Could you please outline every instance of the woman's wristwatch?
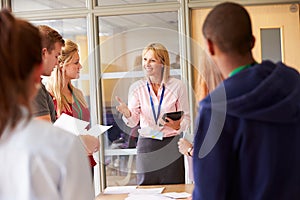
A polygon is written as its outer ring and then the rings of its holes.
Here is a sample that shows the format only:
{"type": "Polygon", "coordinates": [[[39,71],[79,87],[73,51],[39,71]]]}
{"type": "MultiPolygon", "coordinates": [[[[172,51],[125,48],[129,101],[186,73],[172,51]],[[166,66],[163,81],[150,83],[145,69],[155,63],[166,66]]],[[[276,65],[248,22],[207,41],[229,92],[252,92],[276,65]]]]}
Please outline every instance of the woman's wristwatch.
{"type": "Polygon", "coordinates": [[[193,156],[191,154],[192,149],[193,151],[193,146],[191,147],[189,147],[187,151],[187,152],[189,156],[193,156]]]}

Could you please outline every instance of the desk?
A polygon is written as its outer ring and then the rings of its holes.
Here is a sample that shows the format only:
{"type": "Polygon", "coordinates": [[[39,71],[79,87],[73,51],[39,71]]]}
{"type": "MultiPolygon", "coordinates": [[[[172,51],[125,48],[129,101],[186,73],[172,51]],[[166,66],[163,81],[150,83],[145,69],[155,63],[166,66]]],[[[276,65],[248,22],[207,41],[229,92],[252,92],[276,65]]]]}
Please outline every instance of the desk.
{"type": "MultiPolygon", "coordinates": [[[[152,188],[161,187],[165,187],[163,193],[170,192],[187,192],[191,194],[193,194],[192,193],[194,186],[193,184],[174,184],[170,185],[160,185],[142,186],[138,186],[138,188],[152,188]]],[[[99,194],[96,198],[95,200],[124,200],[127,196],[128,198],[128,194],[116,194],[112,195],[108,194],[99,194]]]]}

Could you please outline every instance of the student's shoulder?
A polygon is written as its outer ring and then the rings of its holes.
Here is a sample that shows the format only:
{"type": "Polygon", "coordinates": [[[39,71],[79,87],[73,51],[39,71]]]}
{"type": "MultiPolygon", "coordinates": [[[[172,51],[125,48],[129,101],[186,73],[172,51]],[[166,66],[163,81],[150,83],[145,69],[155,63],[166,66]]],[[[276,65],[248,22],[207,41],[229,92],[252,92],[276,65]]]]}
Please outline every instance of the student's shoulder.
{"type": "Polygon", "coordinates": [[[28,121],[24,120],[15,127],[14,130],[9,133],[10,134],[5,141],[5,147],[7,150],[14,149],[23,154],[21,155],[31,160],[35,159],[39,159],[43,162],[45,161],[55,163],[65,162],[71,154],[79,153],[80,150],[84,156],[83,146],[80,143],[79,137],[53,126],[50,122],[45,121],[36,119],[32,119],[28,121]]]}
{"type": "Polygon", "coordinates": [[[65,147],[66,149],[73,145],[75,141],[79,138],[73,134],[66,131],[60,128],[54,126],[50,123],[45,121],[36,119],[32,119],[28,126],[25,130],[28,135],[29,138],[35,138],[41,145],[42,146],[43,145],[54,148],[63,148],[65,147]]]}

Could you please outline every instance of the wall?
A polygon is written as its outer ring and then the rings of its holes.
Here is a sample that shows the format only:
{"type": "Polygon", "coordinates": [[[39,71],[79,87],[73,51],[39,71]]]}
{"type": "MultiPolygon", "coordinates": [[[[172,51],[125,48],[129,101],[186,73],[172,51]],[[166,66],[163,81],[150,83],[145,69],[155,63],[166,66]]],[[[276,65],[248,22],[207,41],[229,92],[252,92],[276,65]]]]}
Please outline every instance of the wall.
{"type": "MultiPolygon", "coordinates": [[[[250,6],[246,6],[251,18],[252,22],[253,33],[256,39],[256,43],[253,49],[253,54],[255,59],[259,62],[261,62],[261,49],[260,28],[273,28],[282,27],[282,45],[283,62],[290,66],[291,66],[300,71],[300,58],[299,54],[300,42],[300,33],[299,10],[299,4],[294,4],[297,8],[297,12],[291,12],[290,9],[291,4],[282,4],[278,5],[272,5],[250,6]]],[[[199,91],[201,91],[199,83],[198,85],[199,75],[199,69],[201,65],[201,50],[198,49],[204,48],[204,42],[202,36],[201,28],[204,20],[208,13],[212,9],[208,8],[204,8],[202,9],[196,9],[192,10],[191,19],[192,25],[191,36],[194,40],[195,45],[193,45],[193,51],[196,52],[193,56],[194,70],[194,89],[199,97],[200,96],[199,91]]]]}

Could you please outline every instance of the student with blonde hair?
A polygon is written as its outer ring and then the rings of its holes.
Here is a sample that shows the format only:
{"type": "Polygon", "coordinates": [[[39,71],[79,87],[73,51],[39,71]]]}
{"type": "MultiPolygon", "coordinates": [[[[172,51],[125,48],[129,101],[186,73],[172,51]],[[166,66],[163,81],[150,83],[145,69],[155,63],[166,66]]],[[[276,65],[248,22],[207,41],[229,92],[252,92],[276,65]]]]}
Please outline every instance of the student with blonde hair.
{"type": "MultiPolygon", "coordinates": [[[[61,55],[59,57],[59,63],[54,69],[47,83],[46,87],[48,91],[52,96],[55,107],[57,118],[63,113],[88,122],[90,121],[90,114],[89,110],[88,105],[81,90],[77,88],[72,84],[71,80],[78,79],[80,74],[80,71],[82,67],[80,63],[79,49],[77,44],[70,40],[66,40],[65,45],[62,49],[61,55]]],[[[92,155],[95,152],[99,150],[99,141],[96,137],[88,135],[79,135],[84,145],[89,158],[91,167],[95,167],[96,163],[92,155]]]]}
{"type": "MultiPolygon", "coordinates": [[[[198,90],[197,100],[201,101],[203,99],[211,92],[222,82],[223,78],[221,73],[215,65],[211,58],[209,57],[205,51],[203,51],[200,56],[201,62],[200,61],[199,71],[199,75],[195,83],[199,85],[199,92],[198,90]]],[[[188,163],[189,169],[189,176],[191,180],[193,180],[192,159],[193,154],[194,150],[193,143],[193,138],[181,138],[178,142],[178,149],[180,153],[187,156],[188,163]]]]}

